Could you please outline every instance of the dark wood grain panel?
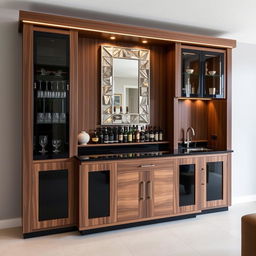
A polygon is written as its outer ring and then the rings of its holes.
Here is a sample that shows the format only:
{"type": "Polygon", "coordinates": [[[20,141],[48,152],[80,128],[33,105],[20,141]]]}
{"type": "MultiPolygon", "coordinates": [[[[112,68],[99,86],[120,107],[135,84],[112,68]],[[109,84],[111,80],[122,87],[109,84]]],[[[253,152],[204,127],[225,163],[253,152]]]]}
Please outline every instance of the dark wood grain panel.
{"type": "Polygon", "coordinates": [[[207,122],[208,118],[207,103],[206,101],[198,100],[179,100],[178,103],[178,141],[183,141],[185,134],[186,136],[186,131],[188,127],[193,127],[195,131],[195,136],[191,139],[196,140],[206,140],[206,142],[208,138],[207,133],[207,122]]]}
{"type": "Polygon", "coordinates": [[[22,202],[23,206],[22,214],[23,218],[23,233],[31,232],[32,228],[31,222],[33,205],[32,204],[32,168],[33,150],[33,126],[32,128],[33,120],[33,86],[32,88],[33,80],[33,69],[32,65],[33,61],[33,26],[31,25],[24,24],[23,31],[23,64],[22,62],[23,70],[23,75],[22,106],[23,110],[22,123],[22,158],[23,194],[22,202]]]}
{"type": "Polygon", "coordinates": [[[80,30],[86,33],[88,29],[91,35],[93,31],[98,33],[96,34],[107,32],[108,35],[115,34],[133,38],[148,38],[164,40],[175,42],[179,42],[191,44],[205,45],[209,46],[222,47],[232,48],[236,46],[236,41],[228,39],[218,38],[207,36],[191,34],[158,29],[127,25],[101,21],[97,20],[89,20],[63,16],[24,11],[20,11],[19,16],[20,21],[26,21],[40,25],[52,27],[65,28],[70,28],[72,27],[80,30]]]}
{"type": "MultiPolygon", "coordinates": [[[[79,77],[78,102],[78,130],[85,130],[91,132],[100,125],[100,117],[101,111],[100,104],[101,85],[100,76],[100,67],[101,63],[100,48],[102,44],[109,44],[113,45],[113,42],[104,41],[96,39],[87,38],[79,38],[79,62],[78,69],[79,77]]],[[[166,101],[166,58],[165,54],[166,52],[165,48],[157,46],[151,47],[143,47],[139,45],[127,44],[120,44],[114,44],[116,45],[130,47],[150,49],[151,63],[151,102],[150,106],[151,110],[151,120],[150,125],[160,127],[167,131],[167,123],[165,114],[167,110],[166,101]]]]}
{"type": "Polygon", "coordinates": [[[70,157],[77,155],[77,145],[78,125],[78,103],[77,105],[78,99],[78,46],[78,32],[73,30],[71,31],[70,32],[70,129],[69,141],[70,145],[70,157]]]}

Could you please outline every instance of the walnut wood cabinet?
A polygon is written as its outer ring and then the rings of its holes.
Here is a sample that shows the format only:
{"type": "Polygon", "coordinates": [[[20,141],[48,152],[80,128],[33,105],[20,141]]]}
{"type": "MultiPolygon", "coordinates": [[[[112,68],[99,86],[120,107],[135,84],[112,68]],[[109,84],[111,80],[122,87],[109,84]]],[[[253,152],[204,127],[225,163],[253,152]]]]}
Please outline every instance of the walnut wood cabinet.
{"type": "Polygon", "coordinates": [[[75,202],[75,174],[73,161],[65,160],[60,161],[56,160],[55,161],[43,162],[39,161],[33,164],[33,169],[31,179],[32,189],[31,194],[26,196],[32,198],[28,202],[28,206],[31,210],[30,220],[31,226],[31,230],[35,231],[40,230],[76,225],[76,214],[77,214],[75,202]]]}
{"type": "Polygon", "coordinates": [[[118,164],[117,185],[117,217],[118,221],[127,221],[142,218],[146,218],[166,216],[172,215],[174,211],[174,165],[172,160],[162,160],[161,162],[156,160],[150,160],[148,161],[132,161],[118,164]]]}

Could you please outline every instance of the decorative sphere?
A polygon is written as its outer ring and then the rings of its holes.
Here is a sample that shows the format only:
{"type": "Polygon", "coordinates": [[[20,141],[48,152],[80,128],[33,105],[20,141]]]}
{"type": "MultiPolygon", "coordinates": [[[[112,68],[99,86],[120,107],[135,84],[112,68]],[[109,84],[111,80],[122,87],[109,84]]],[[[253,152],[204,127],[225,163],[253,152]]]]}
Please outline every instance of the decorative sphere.
{"type": "Polygon", "coordinates": [[[82,145],[84,144],[85,145],[89,142],[90,138],[89,134],[87,132],[83,131],[81,131],[78,135],[78,143],[82,145]]]}

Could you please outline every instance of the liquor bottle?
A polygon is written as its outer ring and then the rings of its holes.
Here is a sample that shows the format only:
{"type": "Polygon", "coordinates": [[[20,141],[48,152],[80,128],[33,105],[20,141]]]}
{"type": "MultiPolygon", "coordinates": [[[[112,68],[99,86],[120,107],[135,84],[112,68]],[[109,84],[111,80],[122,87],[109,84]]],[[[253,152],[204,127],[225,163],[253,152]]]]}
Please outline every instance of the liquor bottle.
{"type": "Polygon", "coordinates": [[[157,128],[155,126],[154,131],[154,140],[157,142],[159,139],[159,132],[157,128]]]}
{"type": "Polygon", "coordinates": [[[140,142],[144,142],[145,140],[145,135],[144,126],[141,127],[140,136],[140,142]]]}
{"type": "Polygon", "coordinates": [[[163,141],[163,130],[161,128],[159,131],[159,141],[163,141]]]}
{"type": "Polygon", "coordinates": [[[118,141],[119,143],[123,143],[123,128],[121,127],[118,134],[118,141]]]}
{"type": "Polygon", "coordinates": [[[151,126],[149,134],[149,140],[150,142],[154,142],[155,136],[154,137],[154,132],[151,126]]]}
{"type": "Polygon", "coordinates": [[[140,133],[138,125],[136,127],[135,138],[136,136],[136,142],[140,142],[140,133]]]}
{"type": "Polygon", "coordinates": [[[93,134],[91,139],[94,144],[97,144],[99,141],[99,137],[96,130],[95,130],[93,134]]]}
{"type": "Polygon", "coordinates": [[[132,141],[135,142],[136,140],[136,132],[135,125],[133,125],[132,130],[132,141]]]}
{"type": "Polygon", "coordinates": [[[114,138],[113,142],[116,143],[118,143],[118,132],[117,127],[114,127],[113,130],[114,138]]]}
{"type": "Polygon", "coordinates": [[[125,143],[129,142],[128,141],[128,134],[127,127],[124,127],[123,141],[125,143]]]}
{"type": "Polygon", "coordinates": [[[129,143],[133,142],[133,138],[132,127],[129,127],[128,136],[128,142],[131,142],[129,143]]]}
{"type": "Polygon", "coordinates": [[[99,139],[99,143],[102,143],[100,144],[104,143],[104,135],[102,129],[103,128],[99,128],[99,134],[98,132],[99,139]]]}
{"type": "Polygon", "coordinates": [[[104,143],[109,143],[109,136],[108,131],[106,126],[104,129],[104,143]]]}
{"type": "Polygon", "coordinates": [[[109,137],[109,143],[113,143],[114,141],[114,136],[113,131],[111,127],[110,126],[108,130],[110,131],[108,131],[109,137]]]}
{"type": "Polygon", "coordinates": [[[120,106],[120,114],[123,114],[122,106],[120,106]]]}
{"type": "Polygon", "coordinates": [[[149,131],[148,126],[146,126],[145,135],[145,142],[149,142],[149,131]]]}

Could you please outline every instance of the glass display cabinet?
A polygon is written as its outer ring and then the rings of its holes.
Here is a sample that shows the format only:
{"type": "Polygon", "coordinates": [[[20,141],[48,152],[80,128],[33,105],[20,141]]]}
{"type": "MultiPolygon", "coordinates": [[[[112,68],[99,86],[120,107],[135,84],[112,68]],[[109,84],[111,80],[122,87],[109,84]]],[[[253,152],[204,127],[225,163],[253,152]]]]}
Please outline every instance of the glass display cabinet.
{"type": "Polygon", "coordinates": [[[182,78],[181,95],[182,97],[209,98],[225,98],[224,85],[224,53],[220,51],[221,52],[213,52],[203,51],[191,49],[182,49],[182,78]]]}
{"type": "Polygon", "coordinates": [[[33,152],[33,160],[42,159],[65,158],[69,156],[69,36],[67,35],[66,35],[34,31],[34,64],[33,68],[34,72],[34,103],[33,152]]]}

